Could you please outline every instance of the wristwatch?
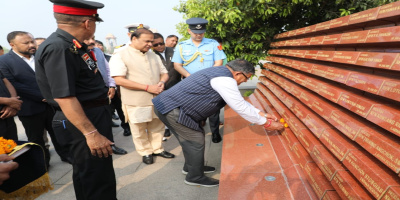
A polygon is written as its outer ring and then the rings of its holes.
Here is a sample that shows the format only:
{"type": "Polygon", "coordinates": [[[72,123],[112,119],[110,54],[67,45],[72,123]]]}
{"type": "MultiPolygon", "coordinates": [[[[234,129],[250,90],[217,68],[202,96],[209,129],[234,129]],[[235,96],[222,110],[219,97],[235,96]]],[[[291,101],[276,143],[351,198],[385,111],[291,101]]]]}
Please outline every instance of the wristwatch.
{"type": "Polygon", "coordinates": [[[112,88],[116,89],[116,87],[115,86],[111,86],[108,88],[112,88]]]}

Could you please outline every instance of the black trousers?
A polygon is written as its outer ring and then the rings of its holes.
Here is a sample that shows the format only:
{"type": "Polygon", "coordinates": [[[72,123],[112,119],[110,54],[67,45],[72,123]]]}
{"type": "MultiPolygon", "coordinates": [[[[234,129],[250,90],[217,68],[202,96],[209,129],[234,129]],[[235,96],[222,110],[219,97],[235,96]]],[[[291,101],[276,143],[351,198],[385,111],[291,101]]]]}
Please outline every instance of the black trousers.
{"type": "MultiPolygon", "coordinates": [[[[118,95],[119,91],[116,90],[116,92],[113,99],[111,99],[111,104],[112,108],[116,109],[116,110],[121,121],[121,126],[124,130],[126,129],[130,130],[129,123],[125,122],[125,118],[124,114],[122,110],[122,103],[120,97],[118,95]]],[[[112,111],[111,113],[113,113],[112,111]]]]}
{"type": "Polygon", "coordinates": [[[17,128],[14,119],[14,117],[9,117],[11,118],[1,119],[0,120],[0,137],[2,137],[5,139],[11,139],[15,141],[19,140],[18,139],[17,128]]]}
{"type": "Polygon", "coordinates": [[[52,120],[54,116],[55,112],[53,108],[48,104],[45,111],[41,113],[29,116],[18,116],[23,125],[29,141],[37,144],[41,146],[45,153],[45,160],[48,165],[50,160],[50,155],[49,150],[45,147],[45,143],[43,138],[43,134],[46,129],[49,134],[55,149],[57,153],[62,159],[66,159],[70,157],[68,149],[61,146],[55,137],[54,132],[52,126],[52,120]]]}
{"type": "Polygon", "coordinates": [[[183,170],[189,172],[186,176],[186,181],[192,182],[196,182],[204,177],[204,169],[205,137],[205,133],[191,129],[176,122],[179,117],[179,108],[177,108],[164,115],[154,108],[155,113],[159,118],[170,130],[175,136],[178,140],[182,148],[185,160],[183,170]]]}
{"type": "Polygon", "coordinates": [[[217,111],[217,112],[210,116],[209,117],[210,129],[212,134],[215,135],[219,135],[219,128],[220,120],[219,116],[220,114],[220,110],[217,111]]]}
{"type": "MultiPolygon", "coordinates": [[[[116,199],[116,180],[113,165],[112,156],[105,158],[101,158],[92,156],[84,135],[72,124],[69,121],[61,111],[57,111],[54,117],[53,124],[55,134],[61,145],[69,148],[72,157],[73,167],[73,181],[76,199],[81,200],[112,200],[116,199]]],[[[110,140],[112,140],[112,133],[110,109],[109,105],[106,105],[84,110],[86,115],[99,132],[101,134],[110,140]]]]}

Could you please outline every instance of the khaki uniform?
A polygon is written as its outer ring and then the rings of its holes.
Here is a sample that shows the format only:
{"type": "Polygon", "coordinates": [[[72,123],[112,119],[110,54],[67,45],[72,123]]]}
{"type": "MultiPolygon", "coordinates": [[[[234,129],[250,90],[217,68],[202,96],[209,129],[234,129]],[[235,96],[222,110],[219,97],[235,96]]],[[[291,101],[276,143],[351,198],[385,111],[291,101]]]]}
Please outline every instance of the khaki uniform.
{"type": "MultiPolygon", "coordinates": [[[[148,155],[154,153],[160,153],[163,151],[162,142],[162,138],[164,130],[164,125],[154,113],[153,105],[151,100],[157,95],[141,90],[133,90],[125,88],[121,86],[121,92],[122,108],[125,114],[126,118],[130,125],[134,144],[138,153],[142,156],[148,155]]],[[[159,83],[161,75],[168,72],[162,63],[161,58],[153,52],[148,52],[144,53],[130,46],[128,46],[111,57],[110,64],[110,70],[111,76],[124,76],[129,80],[131,80],[141,84],[152,85],[159,83]]]]}

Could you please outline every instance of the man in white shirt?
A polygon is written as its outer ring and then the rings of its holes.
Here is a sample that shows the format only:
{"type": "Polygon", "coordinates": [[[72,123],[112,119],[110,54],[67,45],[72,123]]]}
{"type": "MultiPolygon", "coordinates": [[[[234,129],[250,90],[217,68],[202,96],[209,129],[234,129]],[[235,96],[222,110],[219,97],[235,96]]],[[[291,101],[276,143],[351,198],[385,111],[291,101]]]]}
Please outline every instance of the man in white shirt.
{"type": "Polygon", "coordinates": [[[247,81],[255,72],[253,65],[245,60],[237,59],[230,62],[225,66],[207,68],[194,73],[171,88],[163,92],[153,99],[154,109],[156,114],[160,120],[164,122],[179,141],[182,147],[185,159],[185,163],[182,173],[186,174],[185,183],[189,185],[197,185],[207,187],[217,186],[219,182],[218,180],[205,176],[204,173],[211,173],[215,171],[215,167],[204,166],[204,156],[205,134],[200,122],[208,117],[223,107],[227,104],[236,112],[245,119],[258,125],[262,125],[268,130],[278,130],[283,129],[283,125],[278,122],[275,116],[262,112],[243,99],[238,88],[240,84],[247,81]]]}
{"type": "Polygon", "coordinates": [[[49,151],[45,146],[43,134],[46,129],[49,133],[56,151],[60,156],[62,161],[71,162],[68,149],[64,148],[57,143],[52,126],[52,120],[55,112],[51,106],[46,103],[37,84],[35,74],[35,62],[34,55],[37,49],[35,40],[30,33],[22,31],[13,31],[7,35],[7,39],[12,49],[10,52],[0,57],[0,70],[13,86],[23,102],[21,109],[17,114],[25,129],[29,141],[41,145],[45,153],[45,158],[47,166],[49,165],[50,156],[49,151]]]}

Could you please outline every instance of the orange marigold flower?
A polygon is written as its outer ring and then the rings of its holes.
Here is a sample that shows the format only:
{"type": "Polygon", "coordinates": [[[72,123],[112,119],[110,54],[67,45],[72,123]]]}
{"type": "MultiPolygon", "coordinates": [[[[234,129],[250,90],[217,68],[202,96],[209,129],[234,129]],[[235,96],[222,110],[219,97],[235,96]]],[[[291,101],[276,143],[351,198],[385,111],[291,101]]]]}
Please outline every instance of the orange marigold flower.
{"type": "Polygon", "coordinates": [[[218,48],[220,50],[224,49],[223,48],[222,45],[219,45],[218,48]]]}
{"type": "Polygon", "coordinates": [[[9,139],[5,139],[2,137],[0,137],[0,154],[9,153],[12,151],[15,146],[17,146],[17,145],[13,140],[9,139]]]}

